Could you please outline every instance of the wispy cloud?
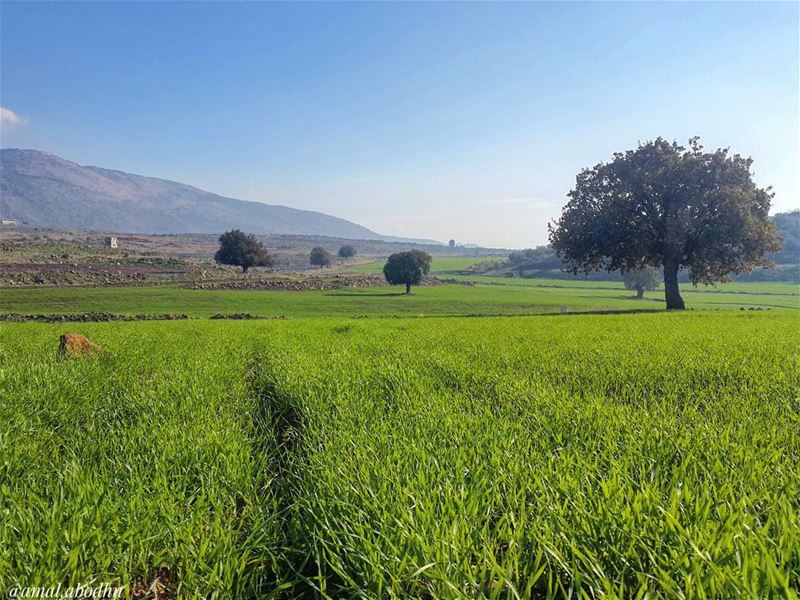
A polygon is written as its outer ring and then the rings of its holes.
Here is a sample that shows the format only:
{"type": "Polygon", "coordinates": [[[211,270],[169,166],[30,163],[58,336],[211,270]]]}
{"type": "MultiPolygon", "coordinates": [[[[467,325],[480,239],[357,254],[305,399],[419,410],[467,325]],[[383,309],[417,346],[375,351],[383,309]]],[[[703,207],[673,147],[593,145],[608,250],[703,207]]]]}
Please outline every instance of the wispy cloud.
{"type": "Polygon", "coordinates": [[[9,109],[4,107],[0,107],[0,123],[4,124],[17,125],[23,125],[27,123],[27,119],[24,118],[17,114],[13,111],[9,109]]]}

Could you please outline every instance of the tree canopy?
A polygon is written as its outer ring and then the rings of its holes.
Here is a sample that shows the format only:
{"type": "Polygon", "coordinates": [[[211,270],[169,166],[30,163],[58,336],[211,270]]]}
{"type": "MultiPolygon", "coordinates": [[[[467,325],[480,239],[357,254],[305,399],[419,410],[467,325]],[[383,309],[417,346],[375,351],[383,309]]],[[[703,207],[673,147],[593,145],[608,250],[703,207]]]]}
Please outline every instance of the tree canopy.
{"type": "Polygon", "coordinates": [[[626,271],[623,275],[623,281],[627,290],[636,290],[638,299],[643,299],[645,290],[657,290],[661,280],[661,275],[658,269],[647,267],[649,268],[626,271]]]}
{"type": "Polygon", "coordinates": [[[389,256],[383,270],[386,281],[390,284],[395,285],[406,285],[406,295],[411,292],[411,286],[421,283],[423,277],[429,273],[432,257],[428,253],[418,250],[412,250],[410,251],[396,253],[389,256]]]}
{"type": "Polygon", "coordinates": [[[770,188],[758,188],[753,181],[751,171],[752,159],[730,154],[727,148],[705,153],[697,138],[690,139],[689,148],[658,138],[632,150],[614,154],[612,161],[584,169],[579,175],[559,220],[549,226],[551,246],[574,274],[606,269],[626,271],[651,267],[663,267],[667,309],[684,309],[684,303],[678,288],[678,270],[686,269],[693,284],[725,281],[728,276],[771,264],[765,253],[779,251],[780,243],[768,215],[773,194],[770,188]]]}
{"type": "Polygon", "coordinates": [[[450,248],[454,248],[456,244],[456,242],[454,239],[450,239],[448,243],[448,244],[450,248]]]}
{"type": "Polygon", "coordinates": [[[313,248],[310,253],[309,257],[309,261],[311,265],[323,267],[328,265],[332,262],[332,257],[330,253],[322,247],[317,246],[313,248]]]}
{"type": "Polygon", "coordinates": [[[350,258],[356,255],[357,251],[355,247],[351,245],[344,245],[339,248],[338,256],[345,259],[350,258]]]}
{"type": "Polygon", "coordinates": [[[236,229],[223,233],[219,238],[219,248],[214,257],[215,261],[222,264],[240,266],[245,274],[250,267],[256,266],[271,267],[273,263],[273,259],[264,245],[251,234],[246,234],[240,230],[236,229]]]}
{"type": "Polygon", "coordinates": [[[771,257],[777,263],[791,264],[796,265],[800,260],[800,210],[793,210],[793,211],[782,213],[778,213],[773,216],[773,221],[776,225],[778,236],[782,239],[783,247],[781,251],[771,257]]]}

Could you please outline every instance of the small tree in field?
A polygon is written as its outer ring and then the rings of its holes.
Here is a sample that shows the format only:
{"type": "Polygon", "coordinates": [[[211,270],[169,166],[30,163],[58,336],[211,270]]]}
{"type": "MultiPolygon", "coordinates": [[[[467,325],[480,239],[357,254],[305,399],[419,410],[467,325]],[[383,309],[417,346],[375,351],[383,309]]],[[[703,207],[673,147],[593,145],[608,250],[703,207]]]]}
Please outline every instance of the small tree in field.
{"type": "Polygon", "coordinates": [[[647,268],[646,269],[634,270],[623,273],[623,279],[626,289],[631,290],[636,290],[637,294],[637,299],[643,299],[645,290],[657,290],[660,284],[661,276],[657,268],[647,268]]]}
{"type": "Polygon", "coordinates": [[[338,256],[345,259],[349,259],[357,254],[357,251],[355,247],[351,245],[344,245],[340,247],[338,252],[338,256]]]}
{"type": "Polygon", "coordinates": [[[660,138],[626,152],[615,154],[611,162],[599,164],[580,173],[559,221],[549,226],[551,246],[567,265],[567,270],[576,274],[605,269],[625,271],[662,266],[667,309],[685,309],[678,287],[678,271],[686,268],[693,285],[726,281],[729,275],[773,264],[764,254],[780,250],[780,241],[768,215],[773,194],[770,188],[757,188],[751,174],[752,159],[730,154],[726,148],[707,153],[694,137],[687,148],[660,138]]]}
{"type": "Polygon", "coordinates": [[[386,281],[390,284],[395,285],[406,285],[406,294],[410,294],[412,285],[416,285],[420,283],[425,275],[429,274],[432,258],[428,253],[418,250],[411,250],[411,251],[396,253],[389,256],[383,270],[386,281]]]}
{"type": "Polygon", "coordinates": [[[450,239],[448,243],[448,244],[450,248],[454,248],[456,244],[456,243],[454,239],[450,239]]]}
{"type": "Polygon", "coordinates": [[[321,247],[314,247],[311,251],[309,257],[309,261],[311,265],[319,266],[321,268],[330,264],[332,259],[331,255],[328,251],[321,247]]]}
{"type": "Polygon", "coordinates": [[[226,232],[220,236],[219,241],[220,246],[214,257],[215,261],[222,264],[240,266],[245,274],[250,267],[256,266],[271,267],[273,263],[273,259],[265,247],[251,234],[247,234],[237,229],[226,232]]]}

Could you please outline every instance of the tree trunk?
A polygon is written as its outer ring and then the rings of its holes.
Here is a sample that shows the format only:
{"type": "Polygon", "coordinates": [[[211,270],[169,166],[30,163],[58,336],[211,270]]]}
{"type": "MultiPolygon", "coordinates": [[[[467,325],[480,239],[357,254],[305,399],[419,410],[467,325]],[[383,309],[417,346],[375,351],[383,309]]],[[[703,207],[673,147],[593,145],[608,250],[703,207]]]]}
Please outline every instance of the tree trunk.
{"type": "Polygon", "coordinates": [[[411,284],[406,283],[406,294],[410,294],[411,290],[411,284]]]}
{"type": "Polygon", "coordinates": [[[249,267],[250,266],[244,265],[242,266],[243,274],[247,274],[249,267]]]}
{"type": "Polygon", "coordinates": [[[666,308],[669,310],[681,310],[685,309],[685,304],[680,294],[678,280],[678,264],[675,262],[668,262],[664,264],[664,276],[665,290],[666,308]]]}
{"type": "Polygon", "coordinates": [[[641,287],[637,287],[639,288],[636,288],[637,294],[637,299],[641,300],[644,296],[645,289],[641,287]]]}

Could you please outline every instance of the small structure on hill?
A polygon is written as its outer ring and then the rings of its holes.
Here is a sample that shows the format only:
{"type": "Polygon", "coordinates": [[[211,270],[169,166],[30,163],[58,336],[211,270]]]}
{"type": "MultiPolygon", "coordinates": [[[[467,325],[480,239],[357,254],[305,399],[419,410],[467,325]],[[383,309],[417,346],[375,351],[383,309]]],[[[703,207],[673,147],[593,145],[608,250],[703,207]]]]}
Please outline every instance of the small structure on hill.
{"type": "Polygon", "coordinates": [[[4,218],[0,219],[0,225],[7,226],[12,226],[16,225],[16,220],[11,218],[4,218]]]}
{"type": "Polygon", "coordinates": [[[113,248],[117,248],[118,246],[118,242],[116,237],[105,237],[104,240],[104,244],[106,247],[113,248]]]}

